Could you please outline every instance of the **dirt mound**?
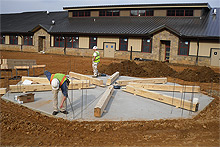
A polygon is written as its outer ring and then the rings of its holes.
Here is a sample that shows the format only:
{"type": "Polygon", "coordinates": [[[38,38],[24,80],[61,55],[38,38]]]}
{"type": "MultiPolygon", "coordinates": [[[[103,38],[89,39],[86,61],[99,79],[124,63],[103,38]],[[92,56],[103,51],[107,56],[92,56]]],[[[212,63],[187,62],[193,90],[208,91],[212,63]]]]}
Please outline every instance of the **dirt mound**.
{"type": "Polygon", "coordinates": [[[99,67],[99,71],[102,73],[105,73],[111,75],[116,72],[119,71],[120,73],[120,75],[128,76],[141,77],[163,77],[175,75],[176,73],[174,70],[164,63],[156,61],[149,61],[138,64],[136,62],[127,60],[125,60],[119,63],[112,63],[108,65],[103,65],[99,67]]]}
{"type": "Polygon", "coordinates": [[[211,68],[204,66],[203,67],[199,67],[195,70],[189,69],[190,68],[185,69],[177,75],[175,76],[178,78],[186,81],[195,82],[204,82],[208,83],[213,81],[214,83],[218,83],[219,81],[219,76],[220,76],[219,74],[214,72],[211,68]]]}
{"type": "Polygon", "coordinates": [[[139,65],[148,73],[148,77],[171,77],[175,75],[176,73],[176,71],[171,68],[165,63],[164,63],[157,61],[148,61],[146,62],[140,63],[139,65]]]}
{"type": "Polygon", "coordinates": [[[134,62],[133,61],[125,60],[119,63],[112,63],[108,65],[102,65],[98,68],[99,72],[104,73],[110,75],[111,75],[118,71],[121,74],[119,75],[126,76],[130,76],[141,77],[145,77],[146,75],[146,73],[144,69],[140,66],[134,62]]]}

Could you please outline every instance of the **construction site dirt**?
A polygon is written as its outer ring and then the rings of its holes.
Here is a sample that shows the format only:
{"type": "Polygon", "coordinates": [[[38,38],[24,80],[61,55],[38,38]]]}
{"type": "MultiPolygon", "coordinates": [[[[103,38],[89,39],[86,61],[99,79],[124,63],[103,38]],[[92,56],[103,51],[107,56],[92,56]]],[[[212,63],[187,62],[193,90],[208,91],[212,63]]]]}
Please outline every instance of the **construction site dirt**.
{"type": "MultiPolygon", "coordinates": [[[[98,67],[100,72],[111,75],[117,70],[122,75],[138,77],[167,77],[169,82],[173,82],[185,85],[195,85],[200,86],[203,94],[211,95],[214,99],[205,109],[192,119],[155,120],[149,121],[71,121],[42,114],[27,108],[21,105],[0,99],[1,103],[0,116],[1,136],[0,145],[3,146],[220,146],[219,129],[220,123],[219,84],[219,68],[213,68],[189,65],[181,65],[151,61],[138,61],[132,62],[128,60],[108,59],[102,59],[98,67]]],[[[45,64],[47,70],[53,73],[62,73],[67,74],[71,71],[89,75],[93,73],[91,65],[92,61],[91,57],[81,57],[61,55],[30,53],[7,51],[0,51],[1,59],[35,59],[38,65],[45,64]]],[[[8,88],[8,85],[17,84],[21,79],[15,79],[16,71],[12,69],[12,75],[8,72],[1,72],[1,77],[0,82],[2,87],[8,88]]],[[[38,76],[43,76],[43,69],[38,68],[34,74],[38,76]]],[[[18,76],[27,76],[27,71],[19,71],[18,76]]],[[[29,75],[34,75],[31,69],[29,75]]]]}

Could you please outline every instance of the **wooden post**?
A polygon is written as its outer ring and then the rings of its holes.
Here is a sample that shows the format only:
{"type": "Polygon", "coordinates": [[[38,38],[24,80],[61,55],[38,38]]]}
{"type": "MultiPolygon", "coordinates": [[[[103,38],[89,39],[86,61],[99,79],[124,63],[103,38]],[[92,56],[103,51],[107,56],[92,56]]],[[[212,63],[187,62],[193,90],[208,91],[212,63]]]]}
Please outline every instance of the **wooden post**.
{"type": "Polygon", "coordinates": [[[196,60],[196,64],[194,65],[198,65],[198,58],[199,54],[198,56],[199,52],[199,38],[197,38],[197,51],[196,60]]]}
{"type": "Polygon", "coordinates": [[[101,116],[104,111],[104,110],[106,107],[113,93],[114,89],[112,85],[108,87],[100,99],[96,105],[94,109],[94,116],[97,117],[101,117],[101,116]]]}

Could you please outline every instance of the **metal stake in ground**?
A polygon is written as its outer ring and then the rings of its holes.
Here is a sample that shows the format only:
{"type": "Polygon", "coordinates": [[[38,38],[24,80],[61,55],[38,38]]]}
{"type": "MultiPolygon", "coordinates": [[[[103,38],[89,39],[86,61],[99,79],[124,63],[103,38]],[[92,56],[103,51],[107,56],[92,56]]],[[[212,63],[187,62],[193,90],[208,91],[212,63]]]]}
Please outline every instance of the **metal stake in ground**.
{"type": "Polygon", "coordinates": [[[184,85],[184,91],[183,96],[184,94],[183,99],[183,104],[181,116],[183,116],[183,112],[185,101],[185,97],[186,85],[184,85]]]}
{"type": "Polygon", "coordinates": [[[83,117],[83,80],[82,82],[82,95],[81,108],[81,120],[83,117]]]}
{"type": "Polygon", "coordinates": [[[171,113],[172,115],[173,107],[173,103],[174,97],[175,85],[175,79],[174,77],[174,82],[173,93],[172,104],[171,109],[171,113]]]}
{"type": "Polygon", "coordinates": [[[189,115],[192,114],[193,101],[194,95],[194,91],[195,81],[192,88],[192,92],[191,99],[190,108],[189,115]]]}

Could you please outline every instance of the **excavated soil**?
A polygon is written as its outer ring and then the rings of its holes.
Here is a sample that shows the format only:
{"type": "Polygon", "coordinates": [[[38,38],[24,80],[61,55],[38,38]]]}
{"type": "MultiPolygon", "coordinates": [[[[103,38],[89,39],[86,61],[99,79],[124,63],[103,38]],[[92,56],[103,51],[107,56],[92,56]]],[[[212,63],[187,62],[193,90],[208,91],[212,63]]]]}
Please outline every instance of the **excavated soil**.
{"type": "Polygon", "coordinates": [[[163,63],[158,61],[151,61],[139,62],[137,63],[133,61],[125,60],[126,61],[122,61],[119,63],[111,63],[108,65],[101,65],[99,69],[100,72],[105,73],[111,75],[117,71],[119,71],[120,75],[126,76],[143,77],[150,77],[148,78],[157,77],[169,77],[181,79],[185,81],[196,82],[204,82],[208,83],[210,82],[219,83],[219,79],[220,75],[219,73],[217,73],[209,67],[203,66],[195,66],[194,69],[187,68],[180,72],[175,71],[174,69],[170,67],[167,63],[163,63]]]}
{"type": "MultiPolygon", "coordinates": [[[[207,79],[196,66],[192,66],[174,65],[166,63],[154,62],[135,62],[105,59],[102,58],[98,68],[107,74],[112,74],[116,70],[120,72],[120,75],[125,75],[141,77],[155,77],[168,76],[168,81],[189,85],[199,85],[204,94],[211,94],[215,99],[198,115],[192,119],[157,120],[153,121],[120,121],[112,122],[106,121],[98,122],[70,121],[45,115],[27,108],[21,105],[16,104],[0,99],[0,127],[1,131],[0,136],[0,145],[3,146],[220,146],[219,125],[220,108],[219,101],[219,83],[210,83],[210,78],[214,79],[217,73],[210,74],[211,69],[206,68],[204,73],[206,73],[207,79]],[[190,69],[198,74],[200,79],[190,79],[185,82],[186,77],[183,73],[190,69]],[[104,67],[110,66],[111,70],[104,69],[104,67]]],[[[91,59],[92,58],[55,55],[45,55],[34,53],[11,52],[5,51],[0,51],[1,58],[22,59],[36,59],[37,64],[46,64],[46,70],[53,72],[51,73],[59,72],[67,74],[69,70],[85,74],[92,74],[91,59]]],[[[16,84],[19,80],[10,79],[10,75],[7,73],[2,73],[1,87],[6,87],[10,84],[16,84]]],[[[43,74],[43,69],[38,69],[35,73],[39,76],[43,74]]],[[[27,75],[27,72],[23,71],[19,72],[19,76],[27,75]]],[[[15,72],[13,69],[13,76],[15,76],[15,72]]],[[[29,74],[34,74],[31,70],[29,74]]]]}

